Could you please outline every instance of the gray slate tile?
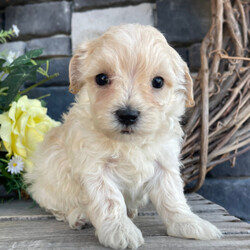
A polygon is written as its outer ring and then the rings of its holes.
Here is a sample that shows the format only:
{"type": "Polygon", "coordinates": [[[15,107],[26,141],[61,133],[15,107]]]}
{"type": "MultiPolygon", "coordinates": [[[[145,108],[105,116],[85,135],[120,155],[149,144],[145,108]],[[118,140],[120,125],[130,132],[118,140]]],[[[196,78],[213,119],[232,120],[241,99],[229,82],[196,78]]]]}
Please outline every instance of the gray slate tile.
{"type": "MultiPolygon", "coordinates": [[[[3,9],[9,6],[21,5],[33,3],[48,2],[48,0],[1,0],[0,3],[0,9],[3,9]]],[[[60,0],[49,0],[50,2],[55,1],[62,1],[60,0]]]]}
{"type": "Polygon", "coordinates": [[[27,43],[27,50],[29,50],[43,48],[43,56],[51,57],[52,56],[71,56],[71,42],[70,37],[66,36],[63,36],[59,37],[54,37],[35,39],[31,40],[28,42],[27,43]]]}
{"type": "Polygon", "coordinates": [[[157,13],[158,23],[157,27],[164,33],[166,37],[169,42],[182,43],[180,44],[187,43],[197,42],[201,41],[208,30],[210,26],[210,1],[192,0],[185,0],[187,1],[179,0],[157,0],[157,13]]]}
{"type": "MultiPolygon", "coordinates": [[[[246,177],[250,176],[250,151],[249,151],[241,155],[236,158],[236,163],[234,167],[231,167],[230,162],[226,162],[218,165],[209,172],[208,175],[210,177],[246,177]]],[[[249,189],[249,193],[250,195],[250,191],[249,189]]]]}
{"type": "Polygon", "coordinates": [[[88,10],[88,9],[113,7],[116,6],[125,6],[138,4],[146,2],[156,2],[153,0],[104,0],[106,1],[100,0],[74,0],[73,3],[73,7],[75,11],[88,10]]]}
{"type": "Polygon", "coordinates": [[[14,24],[18,25],[20,32],[18,39],[27,39],[33,37],[38,37],[47,36],[55,34],[69,34],[71,27],[71,14],[70,3],[65,1],[58,2],[54,2],[33,4],[29,4],[22,6],[11,6],[6,8],[5,15],[5,29],[8,29],[14,24]]]}
{"type": "Polygon", "coordinates": [[[188,50],[189,58],[189,66],[192,71],[199,71],[200,67],[200,48],[201,44],[200,43],[196,43],[192,45],[191,45],[188,50]]]}
{"type": "Polygon", "coordinates": [[[17,54],[19,54],[19,56],[24,54],[26,49],[26,42],[20,41],[16,41],[18,42],[11,42],[0,44],[0,52],[6,51],[7,52],[11,51],[17,54]]]}
{"type": "Polygon", "coordinates": [[[217,178],[215,179],[211,178],[207,178],[201,189],[197,192],[206,198],[226,208],[230,214],[250,222],[250,194],[249,196],[250,188],[250,177],[246,178],[217,178]]]}

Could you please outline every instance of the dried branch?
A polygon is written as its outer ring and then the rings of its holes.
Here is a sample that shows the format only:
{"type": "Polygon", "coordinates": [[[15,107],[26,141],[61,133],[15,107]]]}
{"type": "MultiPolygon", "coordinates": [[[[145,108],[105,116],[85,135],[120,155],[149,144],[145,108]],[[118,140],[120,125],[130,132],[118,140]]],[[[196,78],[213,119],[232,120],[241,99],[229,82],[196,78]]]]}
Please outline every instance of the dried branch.
{"type": "Polygon", "coordinates": [[[199,189],[203,183],[206,173],[212,169],[215,165],[231,159],[234,166],[236,156],[250,149],[250,84],[249,41],[250,33],[248,28],[250,3],[239,0],[211,0],[212,20],[211,27],[204,38],[201,47],[201,67],[194,84],[195,88],[194,94],[196,102],[196,106],[193,110],[189,111],[188,119],[184,128],[186,135],[182,152],[182,161],[184,165],[182,172],[184,182],[187,183],[193,180],[197,180],[196,185],[187,191],[195,191],[199,189]]]}

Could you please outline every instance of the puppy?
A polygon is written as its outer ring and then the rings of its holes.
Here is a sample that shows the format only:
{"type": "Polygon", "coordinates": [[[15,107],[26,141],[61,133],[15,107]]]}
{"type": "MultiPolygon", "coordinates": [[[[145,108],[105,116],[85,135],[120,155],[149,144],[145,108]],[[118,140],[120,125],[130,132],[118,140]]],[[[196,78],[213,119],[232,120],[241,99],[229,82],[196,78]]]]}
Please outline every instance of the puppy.
{"type": "Polygon", "coordinates": [[[167,234],[173,236],[198,239],[214,239],[220,237],[221,233],[216,227],[191,212],[183,193],[183,183],[179,172],[180,164],[179,155],[181,148],[183,132],[179,123],[186,107],[194,105],[192,88],[193,84],[187,66],[175,50],[169,46],[163,35],[153,27],[136,24],[129,24],[111,28],[98,39],[81,44],[69,64],[70,91],[76,95],[76,101],[64,118],[63,124],[47,133],[44,140],[37,150],[33,158],[34,166],[33,171],[25,175],[26,182],[30,184],[29,191],[32,196],[41,206],[55,215],[57,219],[67,221],[72,228],[80,228],[89,221],[95,228],[98,239],[104,246],[116,249],[130,248],[135,249],[144,243],[141,232],[130,219],[137,215],[137,208],[146,204],[149,197],[166,226],[167,234]]]}

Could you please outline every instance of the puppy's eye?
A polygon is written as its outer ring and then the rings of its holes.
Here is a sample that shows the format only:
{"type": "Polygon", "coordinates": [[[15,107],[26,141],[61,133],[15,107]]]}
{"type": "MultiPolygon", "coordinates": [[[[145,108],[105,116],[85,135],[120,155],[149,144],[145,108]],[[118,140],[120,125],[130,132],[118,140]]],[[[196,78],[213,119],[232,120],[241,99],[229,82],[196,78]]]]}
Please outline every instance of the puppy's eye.
{"type": "Polygon", "coordinates": [[[96,75],[95,79],[97,84],[100,86],[103,86],[109,83],[110,81],[107,75],[103,73],[96,75]]]}
{"type": "Polygon", "coordinates": [[[154,78],[153,78],[152,82],[152,86],[155,88],[162,88],[164,84],[164,79],[162,77],[158,76],[154,78]]]}

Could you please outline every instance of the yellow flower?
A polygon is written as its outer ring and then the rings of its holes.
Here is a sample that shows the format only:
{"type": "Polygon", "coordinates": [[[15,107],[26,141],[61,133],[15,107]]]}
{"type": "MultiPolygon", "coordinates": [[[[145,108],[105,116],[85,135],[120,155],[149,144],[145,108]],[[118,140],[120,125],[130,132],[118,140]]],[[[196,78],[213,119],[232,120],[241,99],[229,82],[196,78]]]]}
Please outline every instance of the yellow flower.
{"type": "Polygon", "coordinates": [[[53,120],[47,114],[47,109],[42,106],[40,101],[36,99],[28,99],[27,96],[22,96],[17,102],[13,102],[8,112],[6,112],[0,115],[0,122],[1,126],[0,131],[0,136],[6,149],[8,152],[7,156],[20,156],[24,160],[26,169],[32,167],[32,164],[29,158],[35,150],[38,143],[42,141],[46,132],[47,132],[53,127],[60,125],[60,123],[53,120]]]}

